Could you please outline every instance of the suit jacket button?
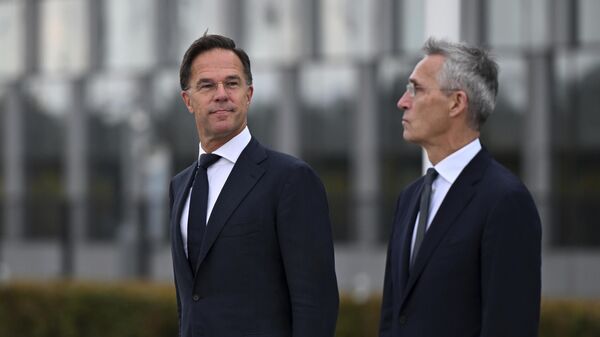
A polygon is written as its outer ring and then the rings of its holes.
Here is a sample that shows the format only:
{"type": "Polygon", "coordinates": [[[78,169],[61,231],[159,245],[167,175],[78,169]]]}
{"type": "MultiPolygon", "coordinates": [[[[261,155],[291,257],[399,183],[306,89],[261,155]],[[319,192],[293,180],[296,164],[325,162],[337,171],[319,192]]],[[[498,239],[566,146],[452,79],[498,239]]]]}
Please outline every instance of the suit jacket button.
{"type": "Polygon", "coordinates": [[[403,325],[406,323],[407,319],[406,314],[405,316],[404,314],[400,316],[399,318],[399,322],[402,326],[403,325]]]}
{"type": "Polygon", "coordinates": [[[199,295],[195,294],[194,294],[192,298],[194,302],[195,301],[198,301],[200,299],[199,295]]]}

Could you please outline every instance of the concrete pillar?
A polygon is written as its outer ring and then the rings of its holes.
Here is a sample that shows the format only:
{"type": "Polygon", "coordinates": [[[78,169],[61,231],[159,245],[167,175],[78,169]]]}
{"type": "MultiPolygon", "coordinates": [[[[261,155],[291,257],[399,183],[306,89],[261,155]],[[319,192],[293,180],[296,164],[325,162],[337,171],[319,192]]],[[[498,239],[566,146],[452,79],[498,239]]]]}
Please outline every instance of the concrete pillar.
{"type": "Polygon", "coordinates": [[[24,113],[23,101],[24,101],[21,84],[18,80],[7,84],[6,97],[6,104],[2,120],[2,134],[4,139],[3,143],[5,147],[3,161],[4,183],[5,188],[4,217],[4,241],[9,242],[18,242],[22,239],[24,224],[25,171],[24,166],[24,140],[23,119],[24,113]]]}
{"type": "Polygon", "coordinates": [[[365,62],[358,65],[359,77],[356,98],[356,109],[353,120],[353,141],[351,145],[351,178],[353,201],[353,216],[358,245],[363,248],[376,246],[379,233],[379,209],[380,181],[379,140],[377,110],[377,70],[375,62],[365,62]]]}
{"type": "Polygon", "coordinates": [[[222,19],[227,21],[229,23],[224,26],[227,30],[225,34],[226,35],[231,38],[235,41],[237,46],[244,48],[244,34],[246,25],[244,17],[244,12],[245,0],[223,0],[224,6],[224,11],[222,19]]]}
{"type": "MultiPolygon", "coordinates": [[[[173,24],[159,24],[156,28],[157,35],[155,39],[156,42],[154,46],[157,62],[159,66],[167,66],[177,64],[180,58],[178,46],[179,37],[177,33],[178,26],[173,24]]],[[[177,7],[172,0],[155,0],[157,8],[155,12],[157,23],[177,22],[177,7]]]]}
{"type": "Polygon", "coordinates": [[[401,30],[402,20],[398,20],[398,15],[404,5],[402,1],[392,0],[379,0],[379,5],[376,9],[378,18],[377,22],[380,26],[380,30],[382,35],[380,39],[378,39],[378,44],[377,49],[382,53],[396,55],[402,50],[402,37],[401,30]]]}
{"type": "Polygon", "coordinates": [[[104,25],[105,19],[105,0],[94,0],[86,3],[89,21],[87,25],[88,27],[89,36],[87,40],[88,58],[88,70],[90,73],[101,70],[104,65],[104,57],[106,42],[104,25]]]}
{"type": "MultiPolygon", "coordinates": [[[[162,145],[153,144],[144,162],[143,187],[144,220],[145,224],[144,234],[147,238],[146,250],[145,254],[149,257],[160,249],[168,236],[168,233],[164,230],[168,221],[168,201],[168,188],[171,175],[170,166],[172,162],[172,157],[171,153],[167,147],[162,145]]],[[[148,263],[148,269],[151,264],[149,258],[148,263]]],[[[156,273],[151,274],[156,275],[156,273]]]]}
{"type": "Polygon", "coordinates": [[[320,0],[306,0],[302,2],[304,10],[305,19],[307,23],[305,27],[307,31],[306,34],[300,34],[309,40],[305,45],[309,50],[308,56],[312,59],[318,59],[322,52],[321,44],[322,32],[320,17],[320,0]]]}
{"type": "Polygon", "coordinates": [[[122,178],[124,185],[124,198],[122,206],[123,221],[120,226],[119,233],[119,238],[122,256],[121,274],[125,277],[137,277],[144,278],[150,275],[150,261],[153,252],[148,251],[148,230],[146,220],[146,205],[143,191],[144,185],[145,167],[150,143],[149,136],[151,124],[152,92],[152,74],[147,74],[136,77],[136,88],[138,88],[138,95],[131,107],[131,113],[122,126],[121,166],[122,178]]]}
{"type": "Polygon", "coordinates": [[[553,39],[554,44],[573,48],[579,44],[578,31],[579,22],[578,17],[579,5],[579,1],[549,0],[551,1],[549,21],[550,19],[551,21],[548,26],[550,29],[550,35],[553,39]]]}
{"type": "Polygon", "coordinates": [[[40,8],[39,10],[40,0],[24,0],[24,25],[25,33],[22,35],[25,36],[24,45],[25,52],[23,55],[26,73],[30,74],[35,72],[39,69],[40,45],[40,16],[40,8]]]}
{"type": "Polygon", "coordinates": [[[551,230],[552,226],[550,214],[551,200],[551,165],[551,120],[553,105],[551,101],[554,79],[553,53],[549,50],[530,51],[527,57],[528,106],[524,119],[523,132],[524,141],[521,148],[522,174],[525,183],[531,191],[536,202],[543,226],[543,247],[548,248],[552,235],[551,230]]]}
{"type": "Polygon", "coordinates": [[[460,34],[461,40],[471,44],[480,45],[484,44],[486,42],[487,32],[487,24],[488,20],[487,11],[487,1],[481,0],[461,0],[461,7],[460,34]]]}
{"type": "Polygon", "coordinates": [[[85,104],[85,92],[86,80],[82,78],[77,78],[71,81],[71,105],[66,117],[65,157],[66,211],[65,227],[62,240],[62,273],[64,277],[71,277],[76,274],[75,263],[77,247],[81,247],[86,240],[88,187],[88,171],[87,158],[88,148],[87,114],[85,104]]]}
{"type": "Polygon", "coordinates": [[[278,150],[296,156],[301,156],[301,145],[300,140],[301,130],[299,92],[299,68],[297,64],[290,64],[292,65],[280,67],[280,82],[279,86],[282,97],[282,103],[277,112],[275,132],[276,146],[278,150]]]}

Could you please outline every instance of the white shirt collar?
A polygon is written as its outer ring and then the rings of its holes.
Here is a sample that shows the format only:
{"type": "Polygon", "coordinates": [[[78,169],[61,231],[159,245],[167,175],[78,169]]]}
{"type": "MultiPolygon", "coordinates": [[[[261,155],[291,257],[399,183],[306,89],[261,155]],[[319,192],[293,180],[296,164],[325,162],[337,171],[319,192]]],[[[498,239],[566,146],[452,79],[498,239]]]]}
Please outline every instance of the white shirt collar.
{"type": "MultiPolygon", "coordinates": [[[[451,184],[455,183],[454,182],[462,171],[467,165],[477,154],[482,149],[479,139],[477,138],[471,142],[442,160],[437,165],[433,166],[441,177],[443,178],[451,184]]],[[[428,167],[432,167],[430,163],[428,167]]]]}
{"type": "MultiPolygon", "coordinates": [[[[222,157],[235,164],[241,153],[251,140],[251,135],[249,130],[247,126],[241,132],[216,150],[211,153],[217,154],[222,157]]],[[[198,159],[202,154],[206,153],[199,142],[199,154],[198,159]]]]}

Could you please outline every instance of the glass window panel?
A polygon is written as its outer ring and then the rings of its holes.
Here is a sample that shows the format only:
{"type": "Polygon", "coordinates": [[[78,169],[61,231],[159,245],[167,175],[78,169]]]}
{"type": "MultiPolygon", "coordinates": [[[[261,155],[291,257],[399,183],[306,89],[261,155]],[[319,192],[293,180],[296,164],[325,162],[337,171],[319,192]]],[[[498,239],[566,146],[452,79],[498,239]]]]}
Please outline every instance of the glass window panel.
{"type": "Polygon", "coordinates": [[[352,233],[351,222],[348,217],[351,211],[351,194],[349,180],[349,168],[348,147],[351,143],[351,129],[355,105],[354,93],[356,89],[357,73],[353,66],[337,64],[310,64],[300,70],[301,98],[301,135],[302,157],[316,170],[323,181],[327,190],[330,206],[334,237],[335,241],[342,241],[351,240],[352,233]]]}
{"type": "Polygon", "coordinates": [[[524,27],[526,40],[528,45],[534,47],[541,47],[550,43],[552,37],[550,36],[551,28],[549,25],[551,21],[549,20],[551,1],[543,0],[530,0],[528,1],[524,1],[525,6],[524,10],[527,12],[526,21],[524,27]]]}
{"type": "Polygon", "coordinates": [[[156,133],[157,143],[164,144],[168,150],[171,157],[170,162],[170,168],[173,174],[177,173],[190,165],[194,161],[198,154],[198,138],[193,115],[189,113],[180,95],[178,72],[178,68],[174,68],[163,74],[163,79],[159,79],[157,83],[164,82],[158,85],[159,90],[164,90],[161,94],[163,102],[156,106],[156,126],[154,130],[156,133]],[[170,77],[175,73],[176,78],[170,77]]]}
{"type": "Polygon", "coordinates": [[[139,87],[134,79],[125,77],[99,75],[90,79],[88,95],[89,99],[88,138],[90,142],[88,148],[89,173],[88,178],[88,203],[89,217],[86,236],[92,240],[108,240],[116,238],[119,227],[123,220],[123,208],[126,189],[123,179],[124,162],[129,144],[127,142],[128,123],[133,112],[140,110],[136,107],[134,99],[138,96],[139,87]]]}
{"type": "Polygon", "coordinates": [[[5,214],[5,192],[4,175],[0,173],[0,240],[4,240],[5,234],[4,235],[6,226],[5,221],[6,223],[5,214]]]}
{"type": "Polygon", "coordinates": [[[525,13],[522,8],[523,0],[488,0],[488,16],[489,20],[488,33],[488,39],[491,44],[495,46],[510,47],[518,46],[524,43],[523,38],[525,13]]]}
{"type": "Polygon", "coordinates": [[[251,56],[253,61],[291,61],[299,59],[310,51],[309,47],[310,31],[302,31],[302,26],[306,24],[303,20],[308,15],[302,15],[307,6],[303,2],[292,0],[247,0],[245,16],[248,25],[244,43],[248,52],[251,56]]]}
{"type": "MultiPolygon", "coordinates": [[[[352,99],[357,80],[357,73],[350,63],[314,63],[305,65],[301,71],[301,90],[302,100],[309,105],[317,105],[323,107],[332,105],[337,101],[343,101],[352,99]]],[[[335,112],[324,109],[318,111],[323,114],[332,114],[335,112]]]]}
{"type": "Polygon", "coordinates": [[[395,17],[399,18],[401,22],[399,26],[402,46],[402,50],[410,51],[419,50],[423,44],[425,37],[425,5],[423,1],[408,0],[404,0],[402,6],[399,7],[395,17]]]}
{"type": "Polygon", "coordinates": [[[155,11],[156,7],[152,1],[142,0],[132,0],[128,1],[116,0],[105,0],[106,15],[105,19],[106,37],[106,63],[109,69],[121,69],[144,70],[153,66],[156,61],[156,46],[155,46],[157,30],[156,15],[155,11]]]}
{"type": "Polygon", "coordinates": [[[88,188],[88,215],[87,237],[92,240],[106,240],[115,238],[118,226],[121,221],[121,206],[124,201],[124,190],[121,178],[121,151],[123,135],[121,126],[106,118],[100,113],[92,110],[88,122],[90,144],[87,156],[89,161],[88,188]]]}
{"type": "Polygon", "coordinates": [[[597,94],[600,93],[600,54],[596,51],[580,52],[576,60],[577,64],[579,93],[580,97],[577,117],[578,123],[577,127],[578,131],[578,143],[581,148],[592,148],[596,150],[600,148],[600,115],[599,111],[600,103],[600,96],[597,94]]]}
{"type": "Polygon", "coordinates": [[[23,2],[15,1],[0,1],[0,45],[4,51],[0,53],[0,77],[12,77],[17,76],[24,71],[24,37],[23,2]]]}
{"type": "Polygon", "coordinates": [[[515,166],[518,157],[519,149],[524,139],[522,127],[524,114],[527,109],[528,84],[526,64],[522,58],[514,57],[507,55],[498,55],[498,61],[500,69],[499,76],[499,90],[494,111],[482,128],[482,140],[489,149],[493,152],[496,157],[501,156],[500,161],[507,166],[512,166],[513,172],[518,173],[515,166]]]}
{"type": "Polygon", "coordinates": [[[560,53],[557,57],[556,68],[558,84],[556,90],[557,110],[553,133],[557,135],[554,156],[554,169],[555,205],[552,216],[556,221],[553,238],[555,244],[560,246],[583,247],[600,247],[600,229],[597,225],[597,220],[600,216],[598,206],[600,202],[600,158],[600,137],[597,132],[600,128],[600,118],[598,114],[600,83],[600,56],[592,50],[560,53]]]}
{"type": "MultiPolygon", "coordinates": [[[[6,187],[4,182],[6,173],[5,174],[6,169],[5,160],[7,159],[5,156],[5,139],[4,134],[0,138],[0,161],[1,165],[0,170],[0,240],[4,240],[5,224],[5,218],[4,213],[5,203],[6,187]]],[[[5,87],[0,84],[0,120],[2,124],[0,124],[0,132],[4,132],[3,128],[5,125],[5,119],[7,106],[7,102],[5,90],[5,87]]]]}
{"type": "Polygon", "coordinates": [[[300,75],[301,91],[303,106],[303,149],[308,152],[316,151],[332,153],[343,153],[347,151],[348,140],[353,111],[355,106],[354,99],[354,93],[357,76],[355,69],[348,65],[335,64],[311,64],[303,69],[300,75]]]}
{"type": "MultiPolygon", "coordinates": [[[[180,97],[179,68],[172,67],[159,70],[154,75],[153,91],[152,100],[152,106],[156,108],[156,113],[160,114],[169,113],[166,110],[168,102],[175,96],[181,99],[180,97]]],[[[181,106],[185,108],[182,102],[181,106]]]]}
{"type": "Polygon", "coordinates": [[[523,130],[524,118],[528,108],[528,83],[526,63],[524,59],[509,54],[507,55],[497,55],[497,61],[500,67],[499,78],[499,89],[495,109],[481,129],[481,142],[493,155],[495,159],[516,175],[520,175],[521,156],[523,145],[527,138],[527,130],[523,130]]]}
{"type": "Polygon", "coordinates": [[[131,78],[119,76],[103,75],[99,75],[92,78],[90,82],[90,92],[88,102],[93,109],[93,113],[102,116],[100,117],[110,123],[119,123],[124,121],[131,113],[133,109],[134,100],[138,93],[139,88],[136,86],[136,82],[131,78]]]}
{"type": "Polygon", "coordinates": [[[559,113],[562,124],[568,123],[573,131],[568,141],[581,148],[595,148],[600,147],[600,116],[597,112],[600,105],[598,93],[600,89],[600,57],[597,52],[590,50],[559,54],[557,58],[557,65],[558,84],[556,96],[560,107],[559,113]]]}
{"type": "Polygon", "coordinates": [[[579,38],[581,43],[600,43],[600,20],[598,20],[598,13],[600,13],[600,1],[594,0],[579,0],[579,22],[578,20],[580,34],[579,38]]]}
{"type": "Polygon", "coordinates": [[[402,117],[403,111],[397,108],[397,102],[404,93],[408,79],[420,57],[420,56],[415,57],[398,59],[383,59],[380,64],[378,70],[378,82],[379,87],[377,91],[379,93],[378,108],[381,128],[380,132],[382,139],[380,143],[385,153],[402,153],[415,146],[413,146],[403,140],[402,135],[402,117]]]}
{"type": "Polygon", "coordinates": [[[549,23],[550,7],[551,3],[544,0],[490,0],[487,14],[489,18],[488,33],[488,41],[493,45],[499,47],[542,47],[548,44],[551,40],[549,23]]]}
{"type": "Polygon", "coordinates": [[[87,42],[89,38],[88,30],[87,1],[73,0],[46,0],[40,2],[40,10],[41,20],[40,24],[41,56],[41,67],[42,71],[50,73],[82,73],[88,66],[88,53],[87,42]]]}
{"type": "Polygon", "coordinates": [[[223,34],[227,35],[227,31],[228,19],[225,17],[227,1],[201,0],[177,0],[179,24],[178,28],[180,39],[179,61],[182,58],[185,51],[193,41],[201,37],[207,29],[209,34],[223,34]]]}
{"type": "Polygon", "coordinates": [[[376,117],[378,121],[380,139],[378,143],[381,149],[380,155],[381,171],[381,193],[380,197],[381,203],[381,228],[379,232],[381,242],[387,242],[389,235],[398,195],[406,186],[421,175],[421,148],[404,140],[402,136],[403,132],[402,119],[403,111],[397,108],[396,103],[404,93],[407,80],[420,56],[419,57],[398,59],[382,59],[378,69],[378,104],[376,117]]]}
{"type": "MultiPolygon", "coordinates": [[[[4,134],[3,127],[5,126],[8,106],[7,108],[8,103],[6,86],[0,80],[0,131],[3,135],[0,135],[0,160],[5,161],[4,153],[5,155],[5,149],[4,147],[6,135],[4,134]]],[[[4,172],[4,167],[0,165],[0,180],[4,172]]],[[[4,191],[2,188],[0,191],[4,191]]]]}
{"type": "Polygon", "coordinates": [[[458,40],[460,37],[460,0],[446,0],[442,1],[424,1],[425,23],[425,37],[433,36],[440,38],[447,38],[453,40],[458,40]]]}
{"type": "Polygon", "coordinates": [[[277,117],[277,106],[280,96],[279,88],[280,78],[276,68],[253,68],[254,88],[252,103],[248,112],[248,124],[251,132],[262,143],[272,148],[276,148],[275,139],[275,132],[273,122],[277,117]]]}
{"type": "Polygon", "coordinates": [[[381,35],[377,28],[377,12],[376,10],[377,2],[366,0],[323,0],[321,3],[321,11],[320,26],[322,31],[321,36],[321,49],[324,55],[328,57],[350,57],[367,58],[373,56],[377,50],[377,39],[373,37],[381,35]]]}
{"type": "Polygon", "coordinates": [[[25,198],[25,215],[24,234],[26,238],[41,239],[58,238],[66,222],[64,196],[65,195],[62,172],[64,155],[63,150],[65,127],[65,114],[70,98],[67,82],[36,79],[32,79],[25,95],[24,106],[25,176],[26,185],[25,198]],[[45,103],[50,101],[49,96],[55,96],[56,102],[65,102],[65,105],[55,104],[50,107],[45,103]]]}

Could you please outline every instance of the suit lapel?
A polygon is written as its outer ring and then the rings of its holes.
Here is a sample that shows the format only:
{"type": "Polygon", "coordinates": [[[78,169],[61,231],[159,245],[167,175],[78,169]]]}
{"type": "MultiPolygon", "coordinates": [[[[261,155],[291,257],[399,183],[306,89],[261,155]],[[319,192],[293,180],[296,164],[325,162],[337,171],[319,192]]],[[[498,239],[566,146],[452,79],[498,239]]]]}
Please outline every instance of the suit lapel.
{"type": "MultiPolygon", "coordinates": [[[[194,164],[188,167],[183,173],[179,183],[174,188],[178,189],[173,192],[176,197],[173,205],[175,216],[171,219],[172,239],[173,237],[172,252],[176,261],[183,261],[183,264],[189,266],[184,248],[180,225],[181,218],[183,210],[193,179],[196,167],[196,161],[194,164]]],[[[191,276],[191,268],[188,268],[191,276]]]]}
{"type": "MultiPolygon", "coordinates": [[[[463,211],[465,207],[469,204],[476,192],[476,184],[481,178],[490,160],[489,154],[483,148],[465,168],[454,183],[446,195],[426,234],[416,260],[408,278],[403,298],[401,302],[401,306],[415,285],[420,275],[426,266],[433,253],[448,231],[455,222],[455,220],[463,211]]],[[[408,259],[404,265],[407,268],[408,259]]],[[[408,243],[410,251],[410,239],[408,243]]]]}
{"type": "Polygon", "coordinates": [[[219,195],[211,213],[199,255],[197,269],[203,261],[217,238],[223,227],[229,218],[248,193],[255,185],[265,172],[265,169],[258,164],[266,158],[266,153],[263,147],[253,138],[241,154],[237,161],[219,195]]]}

